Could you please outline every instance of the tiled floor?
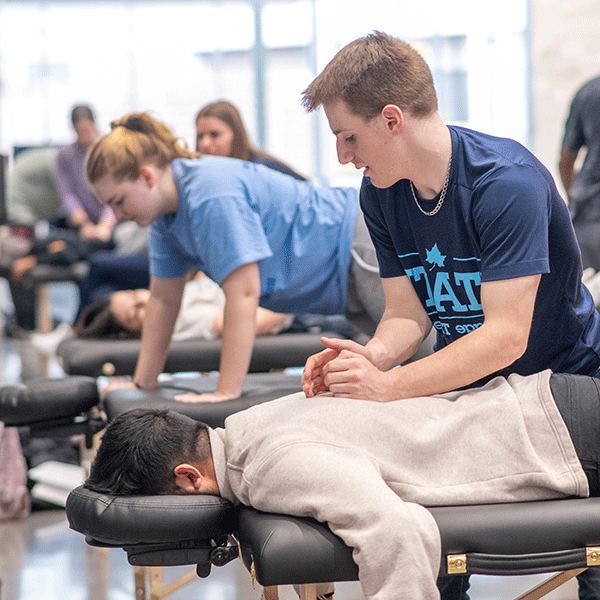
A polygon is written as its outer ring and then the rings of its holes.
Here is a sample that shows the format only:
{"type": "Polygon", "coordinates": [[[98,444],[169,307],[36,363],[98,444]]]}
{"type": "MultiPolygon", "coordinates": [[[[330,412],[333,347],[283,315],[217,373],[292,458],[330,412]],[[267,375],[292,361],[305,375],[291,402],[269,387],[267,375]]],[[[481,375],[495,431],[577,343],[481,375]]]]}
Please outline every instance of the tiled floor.
{"type": "MultiPolygon", "coordinates": [[[[112,548],[108,553],[108,569],[102,571],[99,551],[86,545],[83,536],[69,529],[63,509],[50,510],[36,510],[28,519],[0,523],[0,600],[135,600],[133,569],[127,562],[125,551],[112,548]]],[[[198,579],[168,597],[172,600],[259,600],[261,592],[259,587],[253,590],[248,573],[240,561],[235,561],[224,567],[215,568],[207,579],[198,579]]],[[[25,343],[0,338],[0,386],[42,375],[43,367],[38,354],[25,343]]],[[[473,600],[492,600],[518,597],[547,576],[536,576],[505,578],[472,576],[470,595],[473,600]]],[[[68,288],[57,288],[53,297],[57,312],[68,316],[73,311],[73,294],[68,288]]],[[[336,600],[359,600],[363,597],[358,583],[336,584],[336,600]]],[[[547,597],[552,600],[577,600],[576,585],[573,580],[547,597]]],[[[190,570],[183,567],[164,568],[164,580],[166,585],[190,570]]],[[[298,598],[290,586],[280,590],[280,600],[294,600],[298,598]]],[[[60,368],[54,360],[50,366],[52,376],[61,376],[60,368]]],[[[5,305],[4,290],[0,284],[0,307],[5,305]]],[[[397,598],[404,600],[400,591],[397,598]]]]}

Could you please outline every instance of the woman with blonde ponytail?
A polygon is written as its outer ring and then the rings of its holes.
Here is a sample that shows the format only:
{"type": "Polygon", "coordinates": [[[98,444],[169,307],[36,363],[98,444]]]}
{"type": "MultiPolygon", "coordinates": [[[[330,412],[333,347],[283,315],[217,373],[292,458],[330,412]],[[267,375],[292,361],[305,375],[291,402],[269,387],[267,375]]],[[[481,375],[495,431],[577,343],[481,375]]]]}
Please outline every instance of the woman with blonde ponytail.
{"type": "MultiPolygon", "coordinates": [[[[220,375],[215,393],[179,397],[188,401],[219,401],[238,397],[249,365],[255,334],[255,323],[258,306],[282,313],[343,314],[346,308],[353,241],[357,231],[364,235],[364,228],[357,228],[358,202],[356,190],[348,188],[318,188],[308,182],[300,181],[262,165],[222,156],[196,156],[164,124],[145,113],[127,115],[112,124],[112,130],[95,144],[88,157],[87,176],[101,202],[112,208],[117,218],[131,220],[142,226],[150,226],[150,295],[143,324],[141,349],[132,384],[143,389],[155,388],[165,361],[187,276],[191,270],[197,269],[219,284],[225,295],[220,375]]],[[[367,296],[374,297],[371,279],[367,296]]],[[[366,315],[358,310],[362,324],[366,315]]],[[[372,315],[372,321],[377,324],[378,315],[372,315]]],[[[358,306],[353,294],[352,307],[358,306]]]]}

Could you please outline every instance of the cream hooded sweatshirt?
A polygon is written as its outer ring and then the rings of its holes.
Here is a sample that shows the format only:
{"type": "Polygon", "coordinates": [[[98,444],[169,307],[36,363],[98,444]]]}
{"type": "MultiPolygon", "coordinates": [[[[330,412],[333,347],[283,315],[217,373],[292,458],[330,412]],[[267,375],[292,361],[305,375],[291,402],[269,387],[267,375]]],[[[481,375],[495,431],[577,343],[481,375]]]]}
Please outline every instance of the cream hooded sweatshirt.
{"type": "Polygon", "coordinates": [[[265,511],[312,517],[326,524],[352,548],[363,591],[368,600],[432,600],[439,597],[435,582],[440,568],[441,548],[438,527],[425,506],[509,502],[588,494],[588,486],[567,429],[554,402],[549,385],[550,371],[527,377],[496,378],[482,388],[386,403],[335,398],[325,394],[309,399],[300,393],[259,405],[226,418],[225,428],[209,432],[221,496],[265,511]]]}

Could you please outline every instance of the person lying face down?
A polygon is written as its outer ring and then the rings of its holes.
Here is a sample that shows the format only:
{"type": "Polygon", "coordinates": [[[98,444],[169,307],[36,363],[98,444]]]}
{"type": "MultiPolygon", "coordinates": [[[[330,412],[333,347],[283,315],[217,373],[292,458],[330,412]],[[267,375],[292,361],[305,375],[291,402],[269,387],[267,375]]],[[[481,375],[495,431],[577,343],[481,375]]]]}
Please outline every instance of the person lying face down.
{"type": "MultiPolygon", "coordinates": [[[[301,392],[228,416],[224,428],[215,429],[168,410],[138,409],[120,415],[107,427],[85,486],[94,491],[113,495],[212,494],[265,511],[312,517],[327,524],[352,549],[366,599],[397,600],[399,588],[412,600],[439,598],[436,581],[440,566],[441,546],[436,522],[424,506],[510,502],[598,494],[597,484],[589,485],[578,456],[590,456],[579,436],[575,445],[559,407],[571,400],[552,397],[550,370],[526,377],[496,378],[481,388],[388,403],[368,402],[322,394],[308,400],[301,392]]],[[[579,413],[596,432],[590,439],[598,440],[598,394],[579,413]]],[[[597,460],[591,470],[597,474],[597,460]]]]}

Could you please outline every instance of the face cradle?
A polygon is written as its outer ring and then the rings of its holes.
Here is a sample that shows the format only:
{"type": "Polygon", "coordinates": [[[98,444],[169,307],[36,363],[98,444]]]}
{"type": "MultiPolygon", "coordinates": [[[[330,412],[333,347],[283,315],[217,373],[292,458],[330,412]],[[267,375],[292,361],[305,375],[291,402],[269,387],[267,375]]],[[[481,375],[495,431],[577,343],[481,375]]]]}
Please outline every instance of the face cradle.
{"type": "Polygon", "coordinates": [[[393,153],[393,145],[394,137],[386,119],[381,114],[371,120],[367,120],[351,112],[345,102],[340,100],[323,105],[332,131],[336,137],[336,146],[338,157],[338,161],[342,164],[352,163],[356,169],[364,169],[363,175],[370,178],[373,185],[379,188],[389,187],[399,180],[398,155],[393,153]]]}
{"type": "Polygon", "coordinates": [[[145,289],[139,289],[135,290],[125,290],[114,292],[111,297],[110,304],[111,311],[118,322],[126,329],[131,332],[137,333],[141,330],[146,311],[146,307],[150,296],[150,291],[145,289]]]}
{"type": "Polygon", "coordinates": [[[197,121],[196,126],[197,130],[196,149],[198,153],[220,156],[230,156],[232,151],[232,147],[234,135],[233,131],[226,123],[215,117],[200,117],[197,121]]]}

